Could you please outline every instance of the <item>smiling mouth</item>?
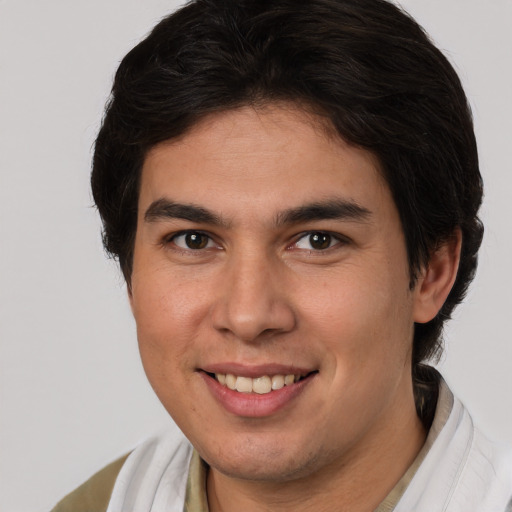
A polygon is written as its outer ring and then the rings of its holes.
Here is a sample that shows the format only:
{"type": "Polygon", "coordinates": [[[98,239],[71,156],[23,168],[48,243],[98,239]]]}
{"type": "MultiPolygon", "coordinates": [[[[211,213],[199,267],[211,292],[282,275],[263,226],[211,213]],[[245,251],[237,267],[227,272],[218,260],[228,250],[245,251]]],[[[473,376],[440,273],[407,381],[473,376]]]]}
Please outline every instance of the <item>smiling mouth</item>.
{"type": "Polygon", "coordinates": [[[255,393],[261,395],[267,394],[280,389],[286,386],[290,386],[316,373],[316,371],[305,375],[297,374],[288,374],[286,375],[278,374],[270,376],[265,375],[253,378],[242,376],[238,376],[231,374],[212,373],[206,372],[209,376],[217,381],[223,386],[233,391],[250,394],[255,393]]]}

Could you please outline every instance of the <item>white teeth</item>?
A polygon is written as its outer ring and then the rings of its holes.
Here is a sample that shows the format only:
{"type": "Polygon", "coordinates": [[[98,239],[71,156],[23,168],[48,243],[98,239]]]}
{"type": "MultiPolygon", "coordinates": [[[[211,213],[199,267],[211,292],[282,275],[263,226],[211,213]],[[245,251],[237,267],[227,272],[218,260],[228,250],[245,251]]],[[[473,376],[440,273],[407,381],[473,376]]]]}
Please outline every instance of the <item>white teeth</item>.
{"type": "Polygon", "coordinates": [[[250,378],[238,376],[236,380],[236,390],[239,392],[249,393],[252,392],[252,379],[250,378]]]}
{"type": "Polygon", "coordinates": [[[259,394],[265,394],[270,392],[272,388],[272,383],[271,379],[267,376],[263,376],[252,380],[252,391],[259,394]]]}
{"type": "Polygon", "coordinates": [[[285,385],[290,385],[294,383],[295,381],[295,376],[293,375],[286,375],[284,381],[285,385]]]}
{"type": "Polygon", "coordinates": [[[216,373],[215,378],[220,384],[238,392],[249,393],[266,394],[274,390],[278,390],[284,387],[292,384],[300,380],[301,376],[292,374],[284,375],[275,375],[271,377],[266,375],[252,379],[252,378],[240,376],[236,376],[232,374],[222,374],[216,373]]]}
{"type": "Polygon", "coordinates": [[[272,389],[275,390],[281,389],[285,384],[285,379],[283,375],[276,375],[272,377],[272,389]]]}
{"type": "Polygon", "coordinates": [[[236,382],[237,378],[233,375],[231,374],[227,374],[225,377],[225,384],[229,389],[234,390],[236,389],[236,382]]]}

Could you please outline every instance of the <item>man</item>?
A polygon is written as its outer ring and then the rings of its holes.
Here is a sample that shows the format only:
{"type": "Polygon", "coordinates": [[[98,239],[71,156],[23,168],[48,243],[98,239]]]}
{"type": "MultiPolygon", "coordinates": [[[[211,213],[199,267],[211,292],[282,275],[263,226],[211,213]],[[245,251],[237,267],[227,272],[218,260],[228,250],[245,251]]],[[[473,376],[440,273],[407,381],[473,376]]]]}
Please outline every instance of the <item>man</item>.
{"type": "Polygon", "coordinates": [[[127,283],[144,367],[156,394],[189,441],[161,434],[104,470],[58,505],[54,510],[165,511],[299,510],[374,511],[505,511],[512,507],[512,455],[486,440],[436,371],[423,364],[440,353],[442,325],[463,297],[474,274],[483,229],[477,217],[483,191],[470,113],[460,82],[451,66],[412,19],[384,0],[243,1],[196,0],[164,20],[121,62],[95,150],[91,188],[104,224],[105,247],[118,258],[127,283]]]}

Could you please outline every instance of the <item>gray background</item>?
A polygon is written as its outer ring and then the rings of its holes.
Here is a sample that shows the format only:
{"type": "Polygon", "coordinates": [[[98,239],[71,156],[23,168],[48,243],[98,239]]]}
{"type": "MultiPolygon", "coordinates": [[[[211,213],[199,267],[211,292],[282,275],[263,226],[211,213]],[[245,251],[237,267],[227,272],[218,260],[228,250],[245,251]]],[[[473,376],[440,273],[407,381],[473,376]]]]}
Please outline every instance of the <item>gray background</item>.
{"type": "MultiPolygon", "coordinates": [[[[101,466],[132,448],[135,444],[170,421],[147,384],[138,357],[133,323],[127,302],[125,288],[115,264],[104,257],[100,241],[100,229],[88,188],[91,148],[118,60],[162,17],[179,3],[161,0],[93,0],[72,2],[64,0],[0,0],[0,451],[0,510],[7,512],[44,511],[101,466]]],[[[401,4],[417,17],[458,69],[473,107],[487,194],[482,213],[487,229],[477,278],[467,300],[447,331],[447,351],[440,365],[449,383],[471,410],[477,423],[493,438],[512,444],[511,372],[512,348],[508,326],[512,314],[510,258],[512,243],[510,192],[512,188],[510,147],[512,143],[511,0],[404,0],[401,4]]]]}

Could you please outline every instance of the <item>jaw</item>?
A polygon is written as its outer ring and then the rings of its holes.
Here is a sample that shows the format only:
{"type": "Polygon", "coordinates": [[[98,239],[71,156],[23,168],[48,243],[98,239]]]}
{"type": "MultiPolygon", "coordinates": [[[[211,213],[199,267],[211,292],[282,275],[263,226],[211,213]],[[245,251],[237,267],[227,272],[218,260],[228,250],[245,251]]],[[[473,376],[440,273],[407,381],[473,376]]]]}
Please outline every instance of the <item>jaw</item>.
{"type": "MultiPolygon", "coordinates": [[[[305,511],[320,508],[350,511],[374,510],[389,493],[412,463],[424,442],[426,434],[415,413],[413,400],[409,393],[405,392],[389,405],[386,417],[365,432],[360,439],[353,439],[352,433],[344,432],[343,425],[336,431],[327,428],[331,421],[327,418],[317,422],[318,429],[310,429],[305,436],[298,434],[291,421],[290,428],[266,428],[259,431],[239,429],[240,435],[234,437],[229,458],[224,457],[222,461],[206,452],[201,454],[211,467],[208,477],[208,500],[217,500],[217,510],[260,510],[277,506],[275,500],[279,495],[279,510],[305,511]],[[334,442],[345,435],[353,441],[333,450],[334,442]],[[250,505],[245,502],[236,503],[240,496],[251,499],[250,505]],[[324,437],[317,435],[319,431],[327,433],[324,437]],[[291,445],[296,445],[294,450],[289,449],[291,445]]],[[[217,454],[226,454],[220,445],[217,454]]],[[[307,416],[302,423],[304,430],[307,426],[307,416]]]]}

